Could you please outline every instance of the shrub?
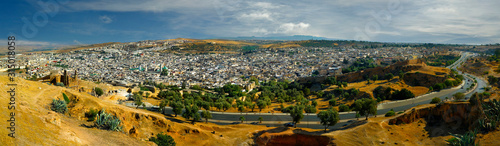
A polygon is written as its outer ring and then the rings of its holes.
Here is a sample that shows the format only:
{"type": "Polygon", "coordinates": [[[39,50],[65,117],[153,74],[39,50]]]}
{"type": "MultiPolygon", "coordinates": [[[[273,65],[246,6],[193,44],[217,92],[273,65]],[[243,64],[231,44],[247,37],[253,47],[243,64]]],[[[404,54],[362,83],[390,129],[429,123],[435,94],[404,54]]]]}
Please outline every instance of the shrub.
{"type": "Polygon", "coordinates": [[[68,97],[65,93],[62,93],[64,99],[67,105],[68,103],[69,105],[70,101],[68,97]]]}
{"type": "Polygon", "coordinates": [[[121,126],[120,125],[121,121],[115,116],[110,114],[111,113],[106,113],[104,109],[97,115],[96,126],[102,129],[114,131],[121,131],[123,127],[121,126]]]}
{"type": "Polygon", "coordinates": [[[430,103],[433,104],[435,104],[441,102],[441,99],[437,97],[436,97],[432,99],[430,103]]]}
{"type": "Polygon", "coordinates": [[[339,107],[339,111],[342,112],[344,112],[349,111],[349,107],[347,105],[341,104],[339,107]]]}
{"type": "Polygon", "coordinates": [[[88,121],[94,121],[95,119],[95,118],[99,112],[98,111],[94,109],[90,109],[89,111],[85,113],[85,117],[87,117],[88,121]]]}
{"type": "Polygon", "coordinates": [[[149,138],[149,141],[151,141],[155,143],[159,146],[175,146],[176,144],[173,138],[170,136],[166,134],[163,134],[163,132],[158,134],[157,133],[156,137],[153,137],[149,138]]]}
{"type": "Polygon", "coordinates": [[[51,110],[52,110],[59,113],[63,113],[63,114],[67,112],[68,110],[66,102],[62,100],[56,99],[58,100],[54,99],[53,100],[53,101],[51,105],[51,110]]]}
{"type": "Polygon", "coordinates": [[[104,93],[102,89],[97,87],[95,89],[96,94],[99,96],[103,95],[104,93]]]}
{"type": "Polygon", "coordinates": [[[386,113],[385,116],[386,117],[394,116],[395,114],[394,110],[392,109],[386,113]]]}
{"type": "Polygon", "coordinates": [[[64,84],[62,82],[58,82],[57,81],[56,86],[59,86],[64,87],[64,84]]]}

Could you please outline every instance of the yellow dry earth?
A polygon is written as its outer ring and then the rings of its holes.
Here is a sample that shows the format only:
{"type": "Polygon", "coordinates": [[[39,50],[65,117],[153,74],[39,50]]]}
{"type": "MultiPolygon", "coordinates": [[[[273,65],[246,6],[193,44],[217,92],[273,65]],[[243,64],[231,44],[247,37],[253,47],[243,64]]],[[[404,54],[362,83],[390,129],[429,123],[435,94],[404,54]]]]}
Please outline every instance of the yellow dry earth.
{"type": "Polygon", "coordinates": [[[227,126],[223,126],[210,123],[207,124],[203,123],[190,124],[180,117],[170,117],[157,113],[140,109],[130,108],[105,99],[115,97],[105,97],[97,98],[76,90],[68,89],[39,82],[20,79],[16,78],[16,87],[15,110],[9,110],[7,106],[10,98],[6,92],[10,88],[7,76],[0,76],[0,89],[6,93],[0,95],[1,110],[4,114],[0,117],[0,121],[4,121],[4,130],[0,130],[0,142],[3,145],[154,145],[154,143],[147,141],[150,137],[162,132],[172,136],[178,145],[228,145],[253,144],[252,136],[255,131],[270,129],[264,126],[259,126],[242,124],[227,126]],[[104,109],[109,113],[115,115],[122,121],[123,131],[119,132],[103,130],[92,127],[93,122],[88,122],[85,113],[91,109],[104,109]],[[69,112],[65,114],[56,113],[50,110],[50,104],[53,99],[62,99],[62,93],[67,94],[72,102],[68,104],[69,112]],[[10,118],[8,113],[15,112],[15,138],[6,137],[9,132],[6,128],[6,121],[10,118]],[[215,134],[211,133],[215,130],[215,134]]]}

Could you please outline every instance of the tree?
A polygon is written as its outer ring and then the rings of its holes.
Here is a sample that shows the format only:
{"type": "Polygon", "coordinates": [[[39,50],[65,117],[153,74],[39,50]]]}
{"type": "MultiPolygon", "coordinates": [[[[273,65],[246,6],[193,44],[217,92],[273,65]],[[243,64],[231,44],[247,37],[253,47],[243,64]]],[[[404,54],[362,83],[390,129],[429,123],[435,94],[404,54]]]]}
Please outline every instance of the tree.
{"type": "Polygon", "coordinates": [[[378,75],[374,75],[373,77],[372,75],[372,80],[375,81],[379,80],[378,79],[378,75]]]}
{"type": "Polygon", "coordinates": [[[349,107],[347,105],[343,104],[342,104],[340,105],[339,106],[339,110],[340,112],[344,112],[349,111],[349,107]]]}
{"type": "Polygon", "coordinates": [[[239,105],[238,107],[238,111],[241,112],[243,112],[245,110],[245,106],[243,105],[239,105]]]}
{"type": "Polygon", "coordinates": [[[228,110],[231,106],[231,104],[229,102],[225,101],[223,103],[223,109],[224,111],[228,110]]]}
{"type": "Polygon", "coordinates": [[[441,102],[441,99],[438,97],[434,97],[431,101],[431,102],[429,103],[434,104],[441,102]]]}
{"type": "Polygon", "coordinates": [[[464,99],[465,97],[464,93],[460,92],[456,93],[453,95],[453,96],[455,100],[455,101],[459,101],[464,99]]]}
{"type": "Polygon", "coordinates": [[[96,95],[100,96],[104,94],[104,92],[101,88],[97,87],[95,87],[95,89],[96,95]]]}
{"type": "Polygon", "coordinates": [[[241,122],[242,124],[245,120],[245,117],[244,116],[240,116],[239,119],[241,122]]]}
{"type": "Polygon", "coordinates": [[[140,94],[136,93],[134,93],[133,98],[134,98],[134,102],[137,106],[136,109],[140,106],[146,107],[145,106],[145,105],[142,100],[142,96],[140,94]]]}
{"type": "Polygon", "coordinates": [[[260,113],[262,109],[266,108],[267,104],[265,101],[261,100],[260,99],[257,103],[258,109],[259,107],[259,111],[260,113]]]}
{"type": "Polygon", "coordinates": [[[315,107],[312,105],[307,105],[304,110],[306,113],[316,113],[317,110],[316,107],[315,107]]]}
{"type": "Polygon", "coordinates": [[[415,96],[411,91],[405,88],[404,88],[400,90],[397,90],[391,95],[392,99],[396,99],[400,100],[405,99],[414,98],[415,96]]]}
{"type": "Polygon", "coordinates": [[[170,102],[170,108],[171,106],[175,115],[176,118],[178,114],[181,114],[182,110],[184,107],[184,105],[179,101],[175,101],[177,102],[170,102]]]}
{"type": "Polygon", "coordinates": [[[292,118],[294,125],[295,129],[297,124],[298,122],[299,124],[300,120],[302,120],[304,118],[303,111],[303,107],[299,106],[293,106],[293,107],[290,111],[290,115],[292,118]]]}
{"type": "Polygon", "coordinates": [[[206,110],[202,112],[202,117],[205,118],[206,122],[207,123],[208,123],[208,119],[211,119],[212,117],[212,116],[211,112],[210,112],[206,110]]]}
{"type": "Polygon", "coordinates": [[[491,75],[488,76],[488,81],[490,85],[493,85],[497,83],[498,82],[498,78],[495,77],[491,75]]]}
{"type": "Polygon", "coordinates": [[[146,92],[146,97],[145,95],[146,99],[146,101],[149,96],[150,96],[150,92],[146,92]]]}
{"type": "Polygon", "coordinates": [[[356,112],[356,117],[358,121],[359,119],[359,115],[360,117],[359,113],[362,109],[363,107],[362,100],[357,100],[353,103],[353,107],[352,107],[355,112],[356,112]]]}
{"type": "Polygon", "coordinates": [[[329,110],[319,112],[317,116],[320,120],[322,125],[326,126],[325,127],[325,131],[326,133],[326,129],[330,126],[334,126],[339,120],[339,114],[336,110],[328,109],[329,110]]]}
{"type": "Polygon", "coordinates": [[[368,119],[369,115],[376,115],[377,113],[377,104],[376,100],[367,98],[365,98],[361,100],[362,102],[362,108],[359,112],[360,115],[366,117],[366,121],[368,119]]]}
{"type": "Polygon", "coordinates": [[[159,146],[175,146],[176,144],[173,138],[170,136],[166,134],[163,134],[163,131],[162,133],[158,133],[156,136],[156,138],[154,137],[149,138],[149,141],[151,141],[155,143],[159,146]]]}
{"type": "Polygon", "coordinates": [[[159,105],[159,109],[162,113],[163,115],[164,113],[164,109],[168,104],[168,102],[165,98],[164,101],[163,99],[159,105]]]}
{"type": "Polygon", "coordinates": [[[311,104],[312,106],[317,107],[318,104],[316,100],[313,100],[311,104]]]}
{"type": "Polygon", "coordinates": [[[395,76],[391,73],[389,73],[385,75],[385,79],[390,80],[395,76]]]}
{"type": "Polygon", "coordinates": [[[213,105],[217,108],[217,110],[221,111],[219,110],[223,109],[223,103],[221,102],[217,102],[213,105]]]}
{"type": "Polygon", "coordinates": [[[395,115],[395,111],[392,109],[386,113],[385,116],[386,117],[390,117],[395,115]]]}
{"type": "Polygon", "coordinates": [[[260,124],[261,122],[262,124],[263,118],[259,116],[258,120],[260,124]]]}
{"type": "Polygon", "coordinates": [[[198,106],[194,105],[192,106],[186,106],[185,109],[184,113],[181,115],[185,118],[188,119],[188,120],[192,118],[192,124],[195,124],[195,122],[200,120],[201,117],[199,113],[198,112],[199,109],[198,106]]]}
{"type": "Polygon", "coordinates": [[[252,112],[253,112],[256,106],[256,104],[254,103],[250,103],[248,106],[248,108],[250,108],[252,112]]]}
{"type": "Polygon", "coordinates": [[[336,100],[334,99],[330,99],[329,102],[329,106],[331,107],[336,105],[336,100]]]}

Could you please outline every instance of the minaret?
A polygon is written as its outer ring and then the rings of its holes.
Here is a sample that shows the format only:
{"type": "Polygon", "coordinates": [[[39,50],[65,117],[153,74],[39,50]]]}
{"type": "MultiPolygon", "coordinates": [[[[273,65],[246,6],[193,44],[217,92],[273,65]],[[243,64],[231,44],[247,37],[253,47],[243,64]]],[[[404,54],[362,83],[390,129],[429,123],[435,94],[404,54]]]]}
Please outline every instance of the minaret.
{"type": "Polygon", "coordinates": [[[78,77],[77,76],[77,70],[75,68],[74,76],[75,82],[78,77]]]}

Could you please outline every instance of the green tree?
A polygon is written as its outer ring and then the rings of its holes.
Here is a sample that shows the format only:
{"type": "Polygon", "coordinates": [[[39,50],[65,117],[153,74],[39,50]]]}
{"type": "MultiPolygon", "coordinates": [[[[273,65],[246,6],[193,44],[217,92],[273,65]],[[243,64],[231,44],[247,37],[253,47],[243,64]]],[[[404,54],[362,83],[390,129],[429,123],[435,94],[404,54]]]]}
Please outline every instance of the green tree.
{"type": "Polygon", "coordinates": [[[243,112],[245,110],[245,106],[243,105],[239,105],[238,107],[238,111],[241,112],[243,112]]]}
{"type": "Polygon", "coordinates": [[[441,99],[437,97],[434,97],[431,101],[431,102],[429,103],[434,104],[441,102],[441,99]]]}
{"type": "Polygon", "coordinates": [[[378,75],[373,75],[372,78],[373,81],[377,81],[378,79],[378,75]]]}
{"type": "Polygon", "coordinates": [[[160,110],[163,115],[164,113],[164,108],[168,105],[168,101],[165,99],[161,101],[159,105],[159,110],[160,110]]]}
{"type": "Polygon", "coordinates": [[[329,110],[319,112],[317,116],[320,120],[322,125],[325,126],[325,131],[326,133],[326,129],[330,126],[334,126],[339,120],[339,114],[336,110],[328,109],[329,110]]]}
{"type": "Polygon", "coordinates": [[[356,113],[356,117],[358,121],[360,116],[359,114],[363,107],[363,105],[362,100],[358,99],[360,100],[356,100],[353,104],[353,111],[357,112],[356,113]]]}
{"type": "Polygon", "coordinates": [[[313,100],[311,104],[312,106],[317,107],[318,104],[316,100],[313,100]]]}
{"type": "Polygon", "coordinates": [[[104,94],[104,92],[101,88],[97,87],[95,87],[95,91],[96,95],[100,96],[104,94]]]}
{"type": "Polygon", "coordinates": [[[300,120],[302,120],[304,118],[303,111],[303,107],[299,106],[293,106],[293,107],[290,111],[290,115],[292,118],[293,124],[294,122],[294,126],[295,128],[298,122],[299,124],[300,120]]]}
{"type": "Polygon", "coordinates": [[[241,122],[242,124],[245,120],[245,117],[244,116],[240,116],[239,119],[241,122]]]}
{"type": "Polygon", "coordinates": [[[149,96],[150,96],[150,92],[146,92],[146,97],[145,95],[146,99],[146,101],[149,96]]]}
{"type": "Polygon", "coordinates": [[[390,80],[395,76],[391,73],[389,73],[385,75],[385,79],[390,80]]]}
{"type": "Polygon", "coordinates": [[[260,124],[261,122],[262,124],[263,118],[259,116],[258,120],[260,124]]]}
{"type": "Polygon", "coordinates": [[[304,110],[306,113],[316,113],[317,110],[316,107],[315,107],[312,105],[307,105],[304,110]]]}
{"type": "Polygon", "coordinates": [[[464,99],[465,98],[465,94],[461,92],[460,92],[453,94],[453,98],[454,96],[455,101],[459,101],[464,99]]]}
{"type": "Polygon", "coordinates": [[[252,112],[253,112],[256,106],[256,104],[254,103],[250,103],[248,106],[248,108],[250,108],[252,112]]]}
{"type": "Polygon", "coordinates": [[[361,100],[362,102],[362,108],[359,112],[360,115],[366,117],[366,121],[368,119],[369,115],[376,115],[377,113],[377,104],[376,100],[367,98],[365,98],[361,100]]]}
{"type": "Polygon", "coordinates": [[[260,99],[257,103],[258,109],[259,107],[259,112],[263,111],[261,110],[265,108],[266,108],[267,104],[265,101],[261,100],[260,99]]]}
{"type": "Polygon", "coordinates": [[[140,106],[146,107],[145,106],[145,105],[142,100],[142,95],[138,94],[139,93],[134,93],[133,98],[134,98],[134,102],[137,106],[136,105],[136,109],[140,106]]]}
{"type": "Polygon", "coordinates": [[[336,105],[336,100],[334,99],[330,99],[329,102],[329,106],[331,107],[336,105]]]}
{"type": "Polygon", "coordinates": [[[159,133],[155,136],[157,137],[153,137],[149,138],[149,141],[151,141],[158,145],[159,146],[175,146],[176,144],[174,140],[170,135],[164,134],[163,135],[163,131],[162,133],[159,133]]]}
{"type": "Polygon", "coordinates": [[[225,111],[229,109],[230,107],[231,109],[231,104],[229,102],[225,101],[223,103],[223,110],[225,111]]]}
{"type": "Polygon", "coordinates": [[[170,102],[170,107],[172,107],[172,109],[175,115],[176,118],[177,116],[177,115],[182,113],[182,108],[183,110],[184,106],[180,101],[175,101],[177,102],[170,102]]]}
{"type": "Polygon", "coordinates": [[[206,110],[205,109],[202,113],[202,117],[205,118],[206,122],[207,123],[208,123],[208,119],[211,119],[212,117],[212,116],[211,112],[210,112],[206,110]]]}
{"type": "Polygon", "coordinates": [[[347,105],[343,104],[340,104],[342,105],[338,105],[340,106],[338,107],[340,112],[344,112],[349,111],[349,107],[347,105]]]}
{"type": "Polygon", "coordinates": [[[192,124],[195,124],[195,122],[200,120],[201,117],[199,113],[198,112],[199,109],[198,106],[194,105],[192,106],[186,106],[185,109],[184,113],[181,115],[185,118],[188,119],[188,120],[192,118],[192,124]]]}

